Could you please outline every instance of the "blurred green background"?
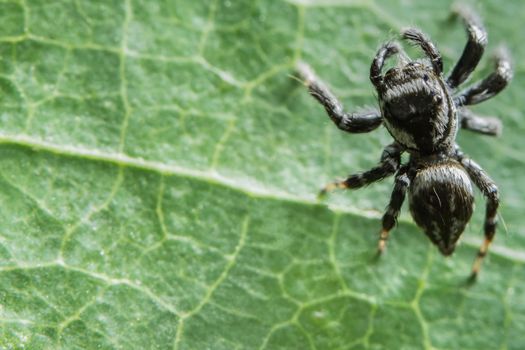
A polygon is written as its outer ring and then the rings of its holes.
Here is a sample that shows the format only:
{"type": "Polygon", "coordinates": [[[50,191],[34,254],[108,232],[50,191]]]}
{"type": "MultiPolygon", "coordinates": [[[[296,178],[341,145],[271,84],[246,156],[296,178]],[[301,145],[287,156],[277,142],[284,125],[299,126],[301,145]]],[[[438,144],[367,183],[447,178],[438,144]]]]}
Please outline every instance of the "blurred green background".
{"type": "Polygon", "coordinates": [[[501,117],[505,128],[500,139],[461,131],[458,140],[464,151],[479,163],[499,185],[502,200],[499,230],[478,282],[470,287],[464,284],[482,237],[484,199],[477,193],[477,210],[454,256],[444,259],[413,223],[406,210],[392,234],[387,254],[377,261],[374,257],[381,216],[390,196],[392,178],[354,192],[335,193],[325,204],[314,200],[319,187],[335,178],[372,167],[391,138],[384,129],[358,136],[339,132],[294,76],[297,61],[307,61],[351,110],[377,103],[367,73],[377,47],[407,26],[418,26],[430,35],[445,58],[445,71],[451,68],[466,43],[464,28],[450,19],[451,1],[353,1],[349,0],[193,1],[104,0],[92,1],[0,0],[0,280],[0,349],[524,349],[525,289],[523,285],[525,254],[523,156],[524,108],[523,28],[525,5],[518,1],[468,2],[482,17],[490,35],[487,53],[470,82],[491,72],[490,52],[504,41],[515,60],[515,77],[510,87],[495,98],[472,109],[480,114],[501,117]]]}

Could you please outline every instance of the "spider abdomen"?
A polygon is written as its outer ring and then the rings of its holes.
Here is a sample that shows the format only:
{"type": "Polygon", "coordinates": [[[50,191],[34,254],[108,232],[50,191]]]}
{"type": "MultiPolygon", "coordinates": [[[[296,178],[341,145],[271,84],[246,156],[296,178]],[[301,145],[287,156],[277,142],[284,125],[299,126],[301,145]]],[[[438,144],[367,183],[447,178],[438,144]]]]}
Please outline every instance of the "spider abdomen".
{"type": "Polygon", "coordinates": [[[470,219],[473,211],[474,201],[472,186],[469,177],[457,161],[447,161],[431,165],[421,170],[414,178],[410,186],[409,195],[410,210],[415,221],[424,231],[429,238],[439,249],[443,255],[450,255],[454,250],[457,242],[466,225],[470,219]]]}

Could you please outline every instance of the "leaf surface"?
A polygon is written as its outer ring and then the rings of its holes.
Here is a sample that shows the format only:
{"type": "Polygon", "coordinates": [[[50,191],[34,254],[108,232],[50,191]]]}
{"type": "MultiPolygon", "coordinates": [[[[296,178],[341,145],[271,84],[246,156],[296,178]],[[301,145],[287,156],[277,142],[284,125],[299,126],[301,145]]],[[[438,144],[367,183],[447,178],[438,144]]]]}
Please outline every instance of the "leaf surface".
{"type": "MultiPolygon", "coordinates": [[[[477,284],[467,287],[464,283],[482,237],[484,199],[478,194],[476,212],[454,257],[444,259],[404,213],[389,242],[388,253],[377,261],[374,256],[381,215],[393,187],[391,178],[362,190],[331,195],[327,205],[314,200],[319,187],[332,179],[372,167],[391,138],[384,129],[363,135],[348,135],[337,130],[300,83],[290,78],[299,59],[307,62],[327,81],[349,110],[376,103],[368,77],[369,64],[379,44],[409,24],[421,27],[434,39],[449,70],[467,40],[460,24],[448,20],[450,3],[423,1],[408,4],[388,1],[314,0],[274,1],[66,1],[0,1],[0,162],[0,349],[524,349],[525,322],[525,229],[522,223],[525,191],[522,135],[525,131],[522,28],[525,10],[522,2],[502,3],[492,0],[474,5],[484,19],[490,35],[489,52],[504,40],[515,58],[515,78],[510,88],[493,100],[473,109],[481,114],[501,116],[505,135],[498,139],[462,132],[457,141],[500,185],[502,224],[477,284]]],[[[485,57],[471,82],[491,72],[489,60],[485,57]]]]}

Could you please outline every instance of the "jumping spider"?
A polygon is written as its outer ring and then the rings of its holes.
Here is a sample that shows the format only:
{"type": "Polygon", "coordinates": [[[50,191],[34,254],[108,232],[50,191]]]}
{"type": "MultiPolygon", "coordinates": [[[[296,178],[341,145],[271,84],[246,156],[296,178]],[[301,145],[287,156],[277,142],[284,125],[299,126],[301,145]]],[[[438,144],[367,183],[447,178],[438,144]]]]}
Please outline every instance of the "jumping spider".
{"type": "Polygon", "coordinates": [[[500,49],[495,56],[495,71],[484,79],[461,91],[457,90],[458,86],[466,81],[480,60],[487,42],[487,34],[477,15],[465,8],[458,8],[453,12],[463,20],[468,36],[468,41],[459,60],[445,79],[441,55],[427,36],[417,29],[409,28],[402,31],[401,37],[422,50],[426,58],[411,61],[397,42],[386,42],[379,49],[371,64],[370,79],[377,92],[380,109],[359,113],[346,113],[338,100],[305,63],[300,63],[298,69],[311,94],[325,109],[330,118],[341,130],[352,133],[363,133],[371,131],[383,124],[395,141],[383,149],[379,165],[368,171],[348,176],[345,180],[327,185],[319,194],[324,194],[336,188],[359,188],[395,174],[395,183],[389,204],[383,217],[378,246],[379,254],[384,251],[389,232],[394,226],[406,194],[408,190],[410,211],[416,223],[445,256],[452,254],[459,238],[472,215],[474,202],[472,181],[481,191],[487,200],[484,229],[485,239],[479,250],[472,269],[472,279],[477,276],[482,261],[495,234],[499,198],[497,186],[478,164],[465,156],[455,142],[458,127],[488,135],[497,135],[502,130],[498,119],[479,117],[465,107],[482,102],[494,96],[506,87],[513,75],[509,57],[505,49],[500,49]],[[399,57],[398,65],[390,69],[383,75],[382,71],[385,61],[396,53],[399,57]],[[410,156],[406,164],[401,163],[402,152],[408,152],[410,156]]]}

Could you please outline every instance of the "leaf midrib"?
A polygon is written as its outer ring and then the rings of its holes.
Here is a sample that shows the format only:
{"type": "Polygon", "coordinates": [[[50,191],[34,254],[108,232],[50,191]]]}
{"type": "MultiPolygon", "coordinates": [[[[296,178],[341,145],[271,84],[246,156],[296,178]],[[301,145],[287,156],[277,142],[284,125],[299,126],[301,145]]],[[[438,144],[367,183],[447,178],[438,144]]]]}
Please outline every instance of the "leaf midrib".
{"type": "MultiPolygon", "coordinates": [[[[301,197],[283,191],[271,190],[266,187],[253,187],[254,183],[250,180],[250,184],[241,182],[237,179],[227,178],[214,171],[203,171],[186,168],[171,164],[169,165],[159,162],[146,160],[141,158],[134,158],[122,153],[107,153],[96,150],[72,146],[59,145],[23,135],[16,136],[4,134],[0,134],[0,145],[12,145],[36,151],[49,153],[55,156],[83,159],[111,164],[117,166],[138,169],[165,175],[185,177],[229,188],[254,198],[301,204],[307,206],[324,206],[326,205],[316,200],[314,195],[301,197]]],[[[510,261],[525,263],[525,251],[511,249],[494,243],[491,247],[491,254],[497,255],[510,261]]],[[[378,219],[382,216],[380,212],[358,210],[357,208],[345,207],[328,204],[327,206],[332,212],[337,213],[356,216],[367,219],[378,219]]],[[[477,249],[481,243],[480,239],[465,238],[462,244],[477,249]]],[[[413,221],[400,218],[398,222],[415,227],[413,221]]]]}

